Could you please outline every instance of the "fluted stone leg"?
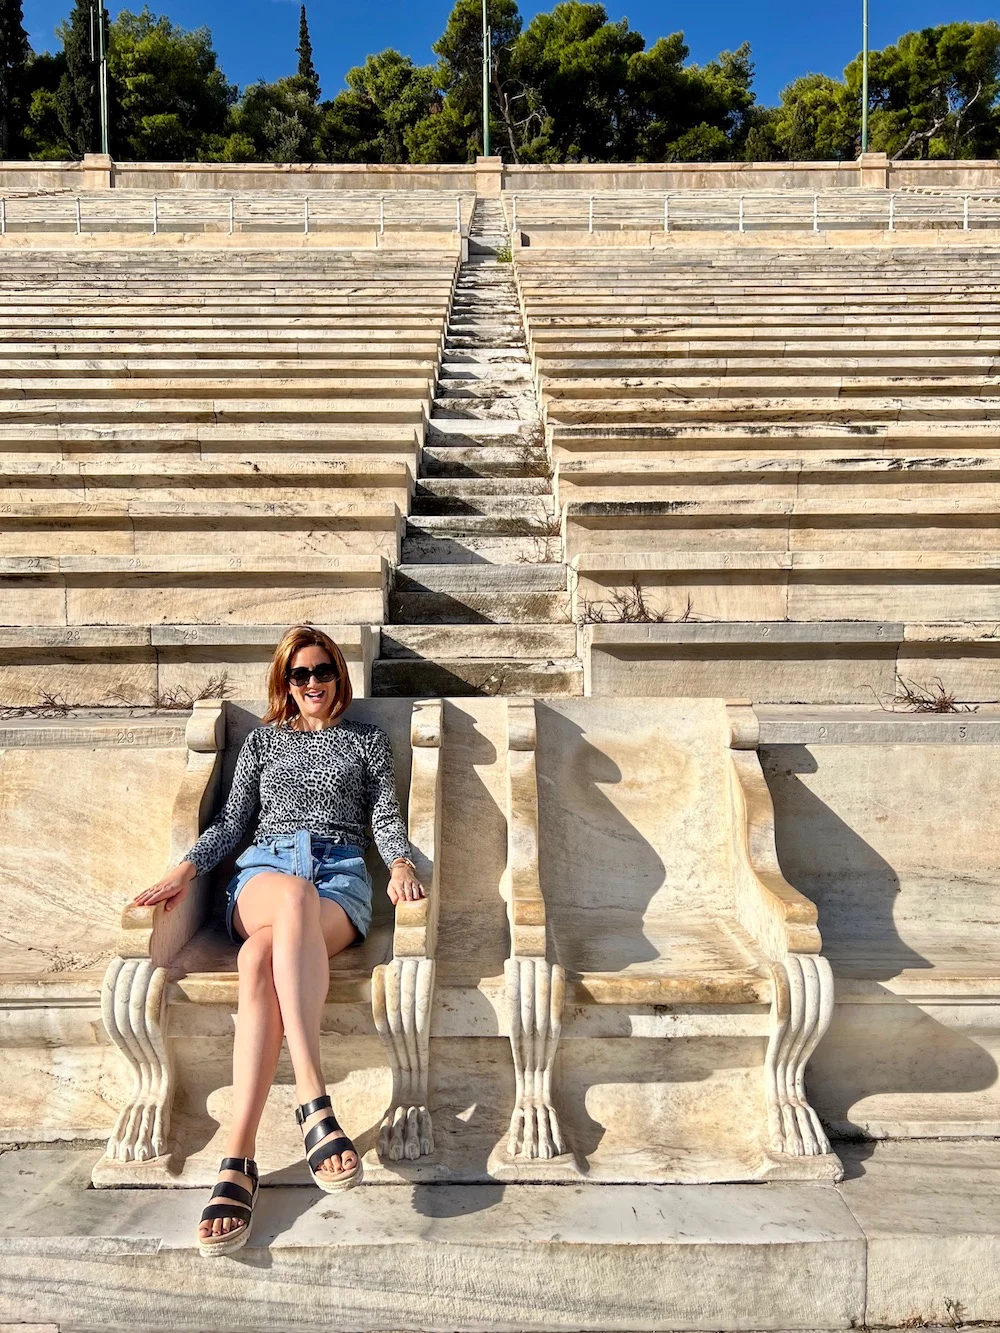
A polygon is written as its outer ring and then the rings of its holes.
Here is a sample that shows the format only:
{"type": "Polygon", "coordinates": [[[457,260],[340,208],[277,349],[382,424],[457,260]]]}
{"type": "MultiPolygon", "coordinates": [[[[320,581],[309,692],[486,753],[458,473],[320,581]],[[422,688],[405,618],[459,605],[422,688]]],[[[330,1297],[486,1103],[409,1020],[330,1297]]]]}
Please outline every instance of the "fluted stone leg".
{"type": "Polygon", "coordinates": [[[123,1161],[143,1161],[166,1154],[173,1092],[172,1057],[164,1035],[165,1003],[167,968],[154,966],[150,959],[114,957],[107,968],[102,985],[102,1015],[106,1031],[134,1070],[135,1085],[131,1099],[119,1114],[106,1148],[106,1157],[123,1161]]]}
{"type": "Polygon", "coordinates": [[[509,1031],[516,1079],[516,1101],[510,1124],[508,1150],[511,1156],[548,1159],[567,1151],[552,1102],[551,1085],[552,1069],[560,1035],[565,991],[565,976],[562,968],[538,957],[515,958],[505,961],[505,973],[509,1031]]]}
{"type": "Polygon", "coordinates": [[[379,1155],[393,1161],[414,1160],[434,1152],[432,1120],[427,1108],[429,1068],[429,1033],[435,972],[435,960],[426,958],[397,958],[375,969],[372,982],[373,1015],[377,1030],[385,1045],[393,1074],[393,1102],[380,1127],[377,1150],[379,1155]]]}
{"type": "Polygon", "coordinates": [[[789,953],[783,960],[770,964],[774,981],[770,1036],[765,1060],[764,1073],[770,1147],[773,1152],[799,1157],[831,1154],[830,1143],[818,1117],[806,1097],[804,1082],[806,1064],[829,1025],[833,1013],[834,993],[832,973],[828,961],[820,955],[789,953]]]}

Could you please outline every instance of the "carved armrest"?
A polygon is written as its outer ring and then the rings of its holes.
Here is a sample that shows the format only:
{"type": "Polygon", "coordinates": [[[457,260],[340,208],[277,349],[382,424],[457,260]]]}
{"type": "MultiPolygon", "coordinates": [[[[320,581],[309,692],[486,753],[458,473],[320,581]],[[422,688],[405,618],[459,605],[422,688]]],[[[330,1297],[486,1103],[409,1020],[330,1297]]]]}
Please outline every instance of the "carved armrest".
{"type": "Polygon", "coordinates": [[[408,814],[408,833],[418,878],[425,888],[427,897],[416,901],[403,901],[396,904],[394,920],[393,957],[434,957],[439,906],[439,854],[441,827],[441,752],[443,725],[443,702],[439,699],[415,702],[411,717],[411,769],[408,814]]]}
{"type": "MultiPolygon", "coordinates": [[[[187,753],[186,769],[175,796],[171,817],[169,870],[197,840],[203,824],[214,804],[221,775],[221,755],[224,748],[225,718],[223,701],[217,699],[196,700],[185,730],[187,753]]],[[[157,968],[166,965],[197,931],[208,917],[210,874],[193,879],[183,900],[167,913],[162,902],[149,907],[128,904],[123,908],[117,953],[121,958],[149,958],[157,968]]]]}
{"type": "Polygon", "coordinates": [[[511,941],[511,956],[544,958],[546,951],[546,916],[539,875],[538,799],[535,749],[537,742],[534,701],[528,699],[508,701],[508,769],[507,773],[508,821],[508,857],[504,877],[504,895],[506,900],[511,941]]]}
{"type": "Polygon", "coordinates": [[[789,953],[818,954],[822,946],[816,906],[784,878],[779,865],[775,841],[773,802],[757,754],[759,730],[756,717],[750,706],[731,705],[727,708],[730,724],[730,769],[731,819],[734,844],[734,891],[736,914],[741,925],[762,946],[771,960],[783,960],[789,953]]]}

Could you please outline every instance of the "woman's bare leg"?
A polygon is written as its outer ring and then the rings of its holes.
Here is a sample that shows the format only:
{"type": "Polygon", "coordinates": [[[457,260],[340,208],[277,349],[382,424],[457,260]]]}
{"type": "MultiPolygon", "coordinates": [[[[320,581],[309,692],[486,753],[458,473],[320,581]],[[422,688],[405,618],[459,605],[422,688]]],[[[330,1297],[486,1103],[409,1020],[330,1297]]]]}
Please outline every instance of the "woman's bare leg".
{"type": "MultiPolygon", "coordinates": [[[[238,952],[239,994],[233,1055],[233,1118],[226,1141],[223,1156],[254,1157],[257,1129],[276,1070],[283,1036],[282,1019],[272,972],[272,932],[269,925],[255,931],[242,944],[238,952]]],[[[198,1233],[203,1237],[225,1234],[245,1224],[240,1217],[244,1210],[237,1208],[234,1216],[210,1219],[200,1224],[198,1233]]],[[[253,1181],[243,1173],[227,1169],[220,1173],[219,1179],[229,1180],[252,1191],[253,1181]]]]}
{"type": "MultiPolygon", "coordinates": [[[[320,897],[311,881],[279,872],[264,872],[255,876],[240,893],[233,915],[239,929],[252,931],[266,925],[271,927],[273,980],[295,1077],[296,1104],[304,1104],[327,1092],[320,1061],[320,1019],[329,986],[329,958],[351,944],[356,930],[339,905],[320,897]]],[[[333,1177],[355,1167],[357,1156],[349,1152],[326,1159],[319,1169],[333,1177]]],[[[310,1115],[301,1128],[302,1135],[331,1112],[327,1107],[310,1115]]]]}

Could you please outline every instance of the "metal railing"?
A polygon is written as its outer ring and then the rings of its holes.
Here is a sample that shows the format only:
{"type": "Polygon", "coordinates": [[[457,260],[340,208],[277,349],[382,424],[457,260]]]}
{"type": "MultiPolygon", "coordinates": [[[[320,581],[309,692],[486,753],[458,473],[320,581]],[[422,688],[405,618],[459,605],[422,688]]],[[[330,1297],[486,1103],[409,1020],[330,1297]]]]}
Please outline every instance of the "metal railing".
{"type": "Polygon", "coordinates": [[[859,190],[820,192],[702,192],[610,191],[601,193],[511,194],[505,202],[511,229],[549,228],[582,231],[656,230],[665,232],[685,230],[716,230],[742,233],[765,230],[901,230],[905,228],[973,229],[1000,228],[1000,194],[983,192],[949,195],[859,190]]]}
{"type": "Polygon", "coordinates": [[[286,194],[254,195],[242,194],[194,195],[190,192],[142,195],[111,191],[101,194],[72,195],[61,193],[0,196],[0,235],[17,232],[44,232],[86,234],[121,231],[152,233],[201,231],[233,234],[246,232],[297,231],[306,235],[330,230],[371,229],[383,236],[387,230],[423,229],[461,233],[473,214],[474,196],[443,192],[400,191],[376,195],[365,192],[326,192],[298,195],[286,194]]]}

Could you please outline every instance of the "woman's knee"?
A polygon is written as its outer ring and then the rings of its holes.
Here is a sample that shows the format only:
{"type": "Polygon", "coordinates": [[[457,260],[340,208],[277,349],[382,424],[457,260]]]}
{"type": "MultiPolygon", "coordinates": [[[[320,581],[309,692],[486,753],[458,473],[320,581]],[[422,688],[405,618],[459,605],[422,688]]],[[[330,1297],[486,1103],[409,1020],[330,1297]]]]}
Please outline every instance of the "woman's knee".
{"type": "Polygon", "coordinates": [[[272,950],[273,934],[271,926],[264,926],[252,932],[242,944],[237,952],[237,964],[241,985],[273,988],[272,950]]]}
{"type": "Polygon", "coordinates": [[[277,891],[274,919],[285,918],[294,913],[319,918],[320,912],[320,900],[314,882],[298,876],[283,875],[277,891]]]}

